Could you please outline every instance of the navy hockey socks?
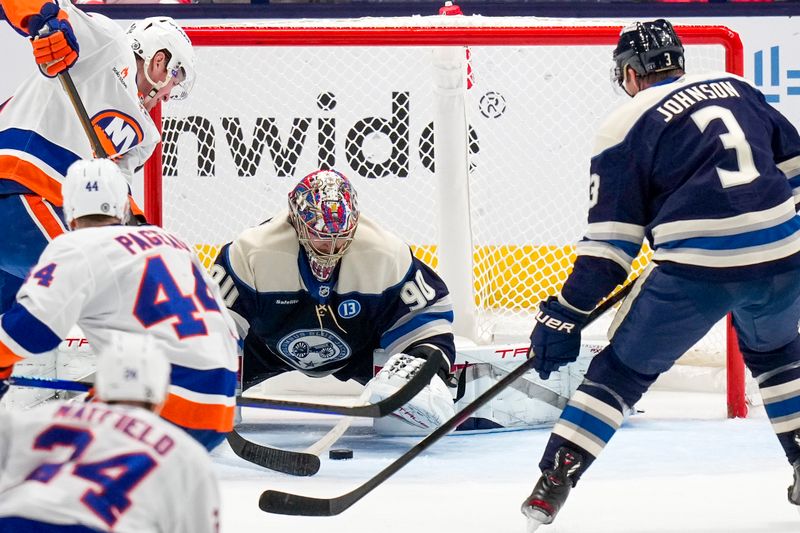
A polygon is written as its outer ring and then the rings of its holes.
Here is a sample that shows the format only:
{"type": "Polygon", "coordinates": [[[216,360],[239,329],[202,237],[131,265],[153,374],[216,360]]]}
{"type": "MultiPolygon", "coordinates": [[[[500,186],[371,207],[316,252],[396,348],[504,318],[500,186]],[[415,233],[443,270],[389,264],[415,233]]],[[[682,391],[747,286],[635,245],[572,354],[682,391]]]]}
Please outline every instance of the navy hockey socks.
{"type": "Polygon", "coordinates": [[[583,382],[572,396],[554,427],[539,466],[542,471],[552,469],[559,449],[562,447],[579,452],[583,459],[578,470],[570,474],[570,478],[574,484],[600,453],[622,423],[625,410],[636,403],[657,377],[643,375],[635,372],[620,362],[610,345],[592,360],[583,382]]]}
{"type": "Polygon", "coordinates": [[[754,352],[739,343],[746,364],[758,382],[767,415],[791,465],[800,461],[800,443],[798,439],[800,427],[800,336],[790,343],[772,352],[754,352]]]}

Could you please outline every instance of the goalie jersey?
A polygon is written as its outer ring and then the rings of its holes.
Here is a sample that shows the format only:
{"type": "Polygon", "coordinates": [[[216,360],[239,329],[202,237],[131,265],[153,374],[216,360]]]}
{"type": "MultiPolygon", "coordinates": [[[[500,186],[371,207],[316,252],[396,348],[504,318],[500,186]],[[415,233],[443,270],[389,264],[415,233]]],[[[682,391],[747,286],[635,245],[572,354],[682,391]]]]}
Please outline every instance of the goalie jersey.
{"type": "Polygon", "coordinates": [[[287,212],[241,234],[239,238],[223,247],[212,270],[212,277],[219,281],[225,301],[245,332],[243,378],[245,388],[284,371],[297,370],[314,378],[332,374],[343,381],[352,378],[364,383],[373,376],[373,350],[381,349],[390,354],[408,351],[411,347],[427,345],[441,351],[451,365],[456,355],[452,330],[453,311],[446,285],[430,268],[414,257],[408,245],[361,214],[352,244],[339,262],[330,280],[323,283],[314,278],[287,212]]]}
{"type": "Polygon", "coordinates": [[[642,91],[608,117],[598,132],[591,163],[589,229],[577,247],[575,269],[561,292],[564,300],[577,309],[590,310],[627,276],[645,238],[654,252],[653,260],[663,271],[696,280],[738,281],[776,274],[800,267],[800,218],[796,213],[796,204],[800,199],[800,138],[796,129],[747,80],[723,72],[673,78],[642,91]]]}
{"type": "MultiPolygon", "coordinates": [[[[140,103],[135,80],[137,72],[135,57],[128,37],[117,23],[101,15],[84,13],[67,1],[61,1],[58,6],[67,13],[80,47],[80,57],[69,71],[98,135],[108,154],[126,172],[129,183],[134,170],[144,164],[161,138],[149,115],[140,103]]],[[[37,194],[58,207],[62,205],[61,186],[68,167],[79,159],[91,159],[93,155],[88,139],[68,97],[58,80],[36,73],[22,84],[8,101],[0,103],[0,194],[37,194]]],[[[25,13],[38,13],[43,0],[0,0],[9,21],[20,21],[25,13]]]]}
{"type": "Polygon", "coordinates": [[[0,412],[0,531],[47,531],[141,533],[216,533],[220,503],[217,482],[213,474],[211,461],[205,449],[179,429],[146,410],[130,406],[99,403],[52,402],[25,412],[0,412]]]}
{"type": "Polygon", "coordinates": [[[18,294],[16,302],[0,319],[0,367],[9,366],[20,359],[55,349],[74,324],[78,324],[98,354],[110,343],[110,330],[149,333],[172,365],[169,394],[162,416],[185,429],[209,448],[221,443],[225,434],[232,429],[238,366],[235,324],[220,298],[218,286],[207,276],[192,249],[177,237],[155,226],[113,226],[80,229],[58,236],[47,247],[18,294]]]}

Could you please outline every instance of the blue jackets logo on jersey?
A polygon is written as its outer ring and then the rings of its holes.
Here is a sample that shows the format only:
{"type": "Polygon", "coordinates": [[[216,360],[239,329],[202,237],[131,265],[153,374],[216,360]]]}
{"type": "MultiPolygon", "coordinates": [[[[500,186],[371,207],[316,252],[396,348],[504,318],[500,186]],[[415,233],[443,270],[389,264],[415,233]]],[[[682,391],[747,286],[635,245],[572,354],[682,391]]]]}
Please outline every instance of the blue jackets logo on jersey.
{"type": "Polygon", "coordinates": [[[359,302],[353,299],[349,299],[340,303],[337,308],[337,312],[339,316],[346,319],[353,318],[359,314],[361,310],[361,306],[359,302]]]}
{"type": "Polygon", "coordinates": [[[348,358],[351,354],[351,349],[341,338],[331,331],[316,329],[297,330],[282,338],[277,344],[278,351],[289,363],[301,370],[307,370],[315,368],[348,358]]]}
{"type": "Polygon", "coordinates": [[[91,120],[93,125],[104,133],[104,137],[107,142],[103,142],[104,147],[108,148],[109,145],[113,145],[114,153],[124,153],[143,141],[143,130],[136,120],[126,114],[116,110],[104,110],[95,115],[91,120]]]}

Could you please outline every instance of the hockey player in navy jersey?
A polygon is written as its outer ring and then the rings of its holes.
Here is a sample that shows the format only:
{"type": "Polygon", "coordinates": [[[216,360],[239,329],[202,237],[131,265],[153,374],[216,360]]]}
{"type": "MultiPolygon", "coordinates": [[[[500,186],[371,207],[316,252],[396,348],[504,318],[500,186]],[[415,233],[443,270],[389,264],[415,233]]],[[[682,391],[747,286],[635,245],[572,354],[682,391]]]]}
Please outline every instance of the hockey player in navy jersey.
{"type": "Polygon", "coordinates": [[[645,237],[654,251],[653,260],[638,280],[610,326],[610,345],[594,358],[582,382],[555,425],[539,466],[543,474],[521,506],[531,530],[553,521],[576,482],[598,456],[622,422],[625,410],[636,403],[652,383],[730,311],[745,363],[759,383],[768,416],[795,474],[788,496],[791,503],[800,506],[800,341],[797,322],[800,317],[800,221],[794,204],[800,182],[800,138],[795,128],[746,80],[726,73],[685,75],[683,47],[671,24],[663,19],[624,27],[614,54],[617,82],[633,99],[612,113],[599,130],[591,161],[588,231],[578,245],[575,265],[560,294],[541,303],[530,341],[534,367],[542,377],[577,358],[582,328],[588,313],[626,277],[645,237]]]}
{"type": "Polygon", "coordinates": [[[303,178],[289,194],[289,209],[259,226],[244,231],[237,239],[222,248],[211,274],[220,284],[225,302],[233,313],[244,339],[242,377],[244,390],[282,372],[297,370],[310,377],[332,375],[343,381],[351,379],[370,386],[372,403],[386,397],[403,385],[425,359],[436,358],[441,362],[441,371],[407,409],[399,409],[391,419],[411,428],[432,429],[454,414],[452,398],[444,382],[455,356],[452,328],[453,312],[447,288],[433,270],[414,257],[408,245],[358,211],[356,192],[347,177],[333,170],[318,170],[303,178]],[[373,380],[373,352],[379,348],[392,356],[383,371],[373,380]]]}

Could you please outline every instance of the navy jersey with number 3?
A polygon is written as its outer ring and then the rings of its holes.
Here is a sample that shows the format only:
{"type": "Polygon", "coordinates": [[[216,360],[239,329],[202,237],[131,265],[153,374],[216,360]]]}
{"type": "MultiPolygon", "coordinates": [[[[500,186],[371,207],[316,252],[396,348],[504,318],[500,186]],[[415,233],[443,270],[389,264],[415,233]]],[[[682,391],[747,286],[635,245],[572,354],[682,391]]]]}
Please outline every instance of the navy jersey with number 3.
{"type": "Polygon", "coordinates": [[[795,128],[746,80],[723,72],[670,79],[643,91],[609,116],[598,133],[591,163],[589,224],[587,233],[577,247],[578,258],[573,272],[561,294],[575,308],[589,310],[627,275],[645,237],[654,251],[654,259],[663,271],[693,279],[740,280],[762,277],[796,268],[800,262],[800,221],[794,204],[800,195],[800,138],[795,128]]]}

